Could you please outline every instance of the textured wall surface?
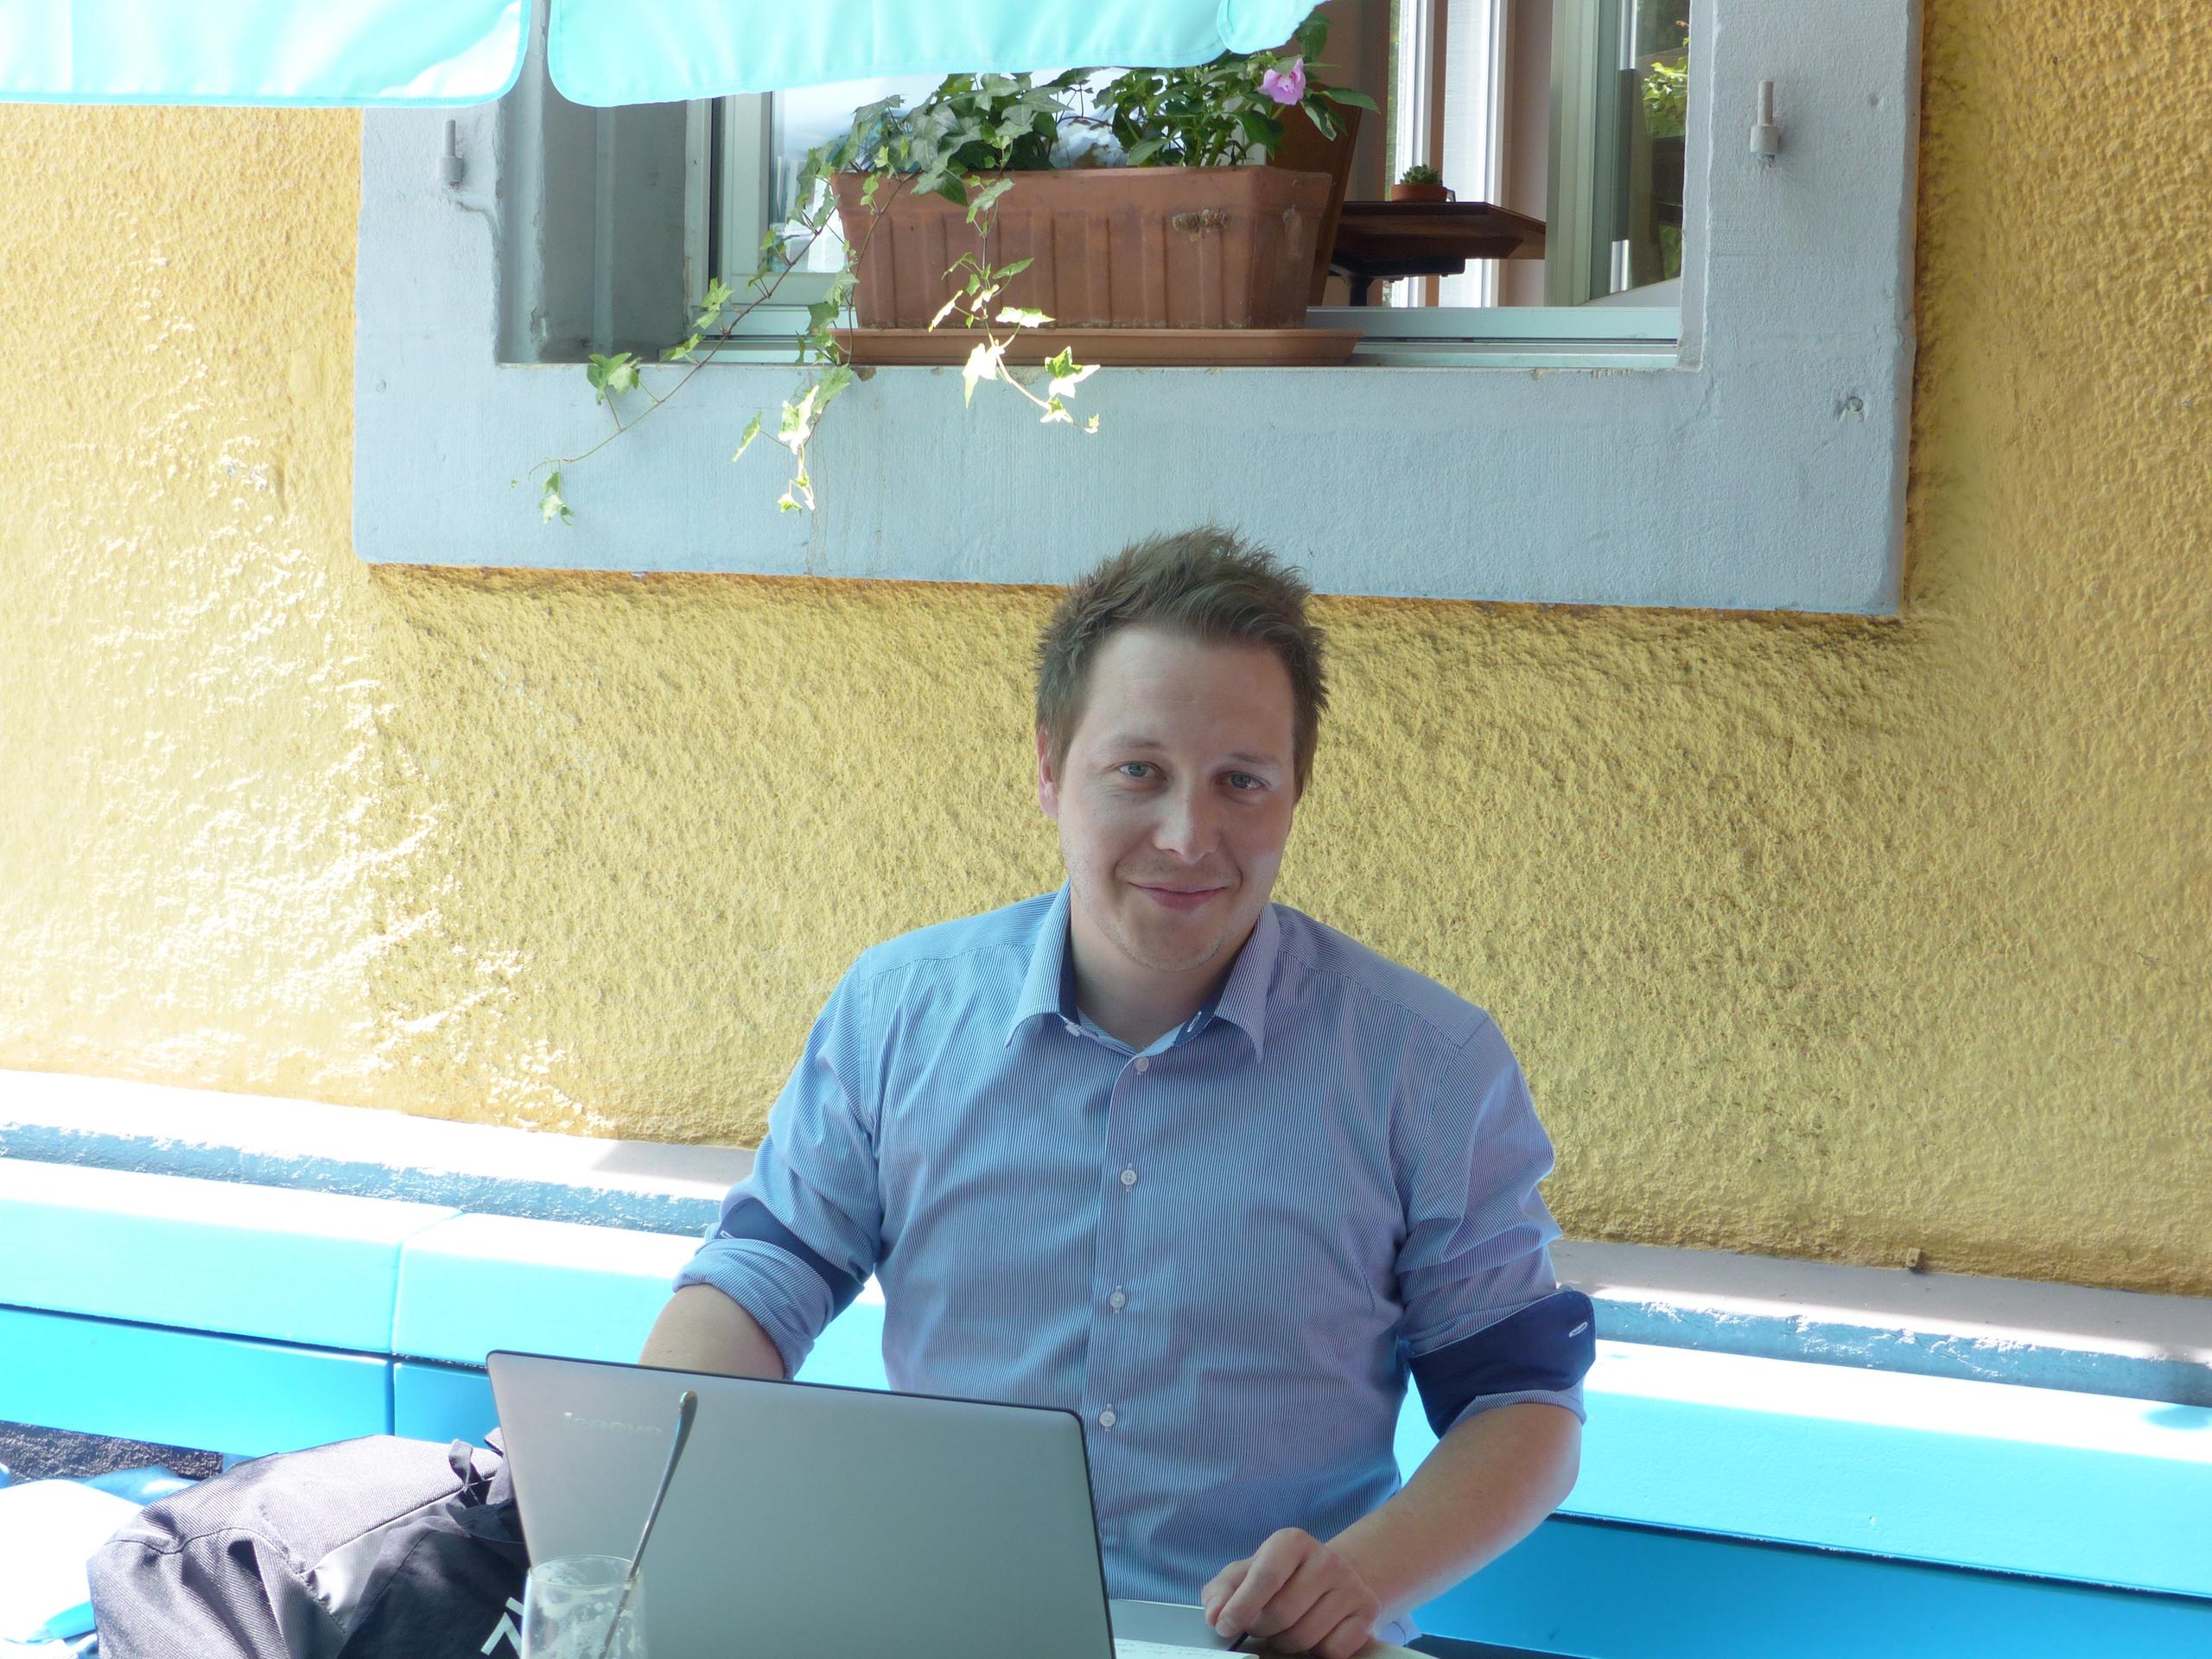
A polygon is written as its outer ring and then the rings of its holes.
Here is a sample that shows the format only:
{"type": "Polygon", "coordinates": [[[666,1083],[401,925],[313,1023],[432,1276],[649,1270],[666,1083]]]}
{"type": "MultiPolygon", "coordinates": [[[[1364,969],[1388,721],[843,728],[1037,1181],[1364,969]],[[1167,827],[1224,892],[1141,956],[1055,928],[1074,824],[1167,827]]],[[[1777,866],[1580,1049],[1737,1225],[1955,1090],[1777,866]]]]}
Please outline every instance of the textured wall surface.
{"type": "MultiPolygon", "coordinates": [[[[2212,20],[2198,0],[2113,8],[1928,0],[1911,555],[1904,615],[1867,621],[1327,600],[1337,701],[1277,894],[1490,1007],[1525,1060],[1562,1157],[1549,1194],[1571,1233],[1891,1263],[1916,1246],[1938,1268],[2212,1294],[2212,755],[2208,755],[2212,493],[2212,145],[2201,117],[2212,20]]],[[[1028,653],[1046,591],[707,577],[575,577],[363,567],[348,546],[352,286],[359,123],[352,114],[0,108],[0,1065],[143,1077],[599,1134],[750,1141],[834,978],[868,942],[1055,885],[1058,843],[1034,805],[1026,732],[1028,653]]]]}

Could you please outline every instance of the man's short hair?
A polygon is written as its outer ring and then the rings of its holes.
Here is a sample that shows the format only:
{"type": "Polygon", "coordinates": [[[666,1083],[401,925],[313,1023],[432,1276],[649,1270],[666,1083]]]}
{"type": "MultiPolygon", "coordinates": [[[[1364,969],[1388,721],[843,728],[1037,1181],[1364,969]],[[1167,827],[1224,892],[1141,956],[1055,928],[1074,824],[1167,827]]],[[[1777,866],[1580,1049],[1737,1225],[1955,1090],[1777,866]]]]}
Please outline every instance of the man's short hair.
{"type": "Polygon", "coordinates": [[[1297,791],[1301,796],[1310,776],[1321,714],[1327,705],[1321,630],[1306,619],[1306,602],[1312,592],[1298,573],[1226,530],[1206,527],[1140,541],[1103,561],[1068,588],[1042,635],[1038,650],[1037,721],[1046,731],[1053,774],[1058,775],[1087,698],[1091,665],[1102,643],[1119,629],[1145,624],[1206,642],[1262,645],[1274,652],[1288,673],[1294,696],[1294,765],[1297,791]]]}

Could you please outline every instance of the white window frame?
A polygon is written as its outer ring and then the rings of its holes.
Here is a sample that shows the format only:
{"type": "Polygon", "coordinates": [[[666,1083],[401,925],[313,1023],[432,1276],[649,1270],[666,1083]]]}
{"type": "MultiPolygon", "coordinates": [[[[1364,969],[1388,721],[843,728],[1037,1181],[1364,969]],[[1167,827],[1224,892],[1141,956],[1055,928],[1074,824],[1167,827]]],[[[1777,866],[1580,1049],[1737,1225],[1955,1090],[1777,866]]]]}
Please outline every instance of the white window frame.
{"type": "MultiPolygon", "coordinates": [[[[557,219],[543,210],[524,86],[501,105],[464,112],[371,111],[365,119],[357,309],[355,512],[356,550],[365,561],[635,571],[671,569],[1058,584],[1131,537],[1205,521],[1230,524],[1303,567],[1319,591],[1396,596],[1881,613],[1897,606],[1912,335],[1912,215],[1918,83],[1918,0],[1781,8],[1764,0],[1694,0],[1679,346],[1600,338],[1576,366],[1529,367],[1530,342],[1491,342],[1479,365],[1385,361],[1337,368],[1105,370],[1081,389],[1099,434],[1041,429],[1018,398],[982,394],[963,412],[955,370],[879,369],[840,401],[815,444],[816,513],[776,513],[784,454],[765,441],[732,467],[734,440],[754,410],[773,410],[796,383],[790,366],[744,362],[703,372],[678,400],[566,477],[577,525],[542,526],[527,482],[532,463],[594,444],[607,427],[574,364],[518,361],[543,315],[512,304],[557,219]],[[1758,83],[1773,81],[1783,150],[1770,162],[1749,153],[1758,83]],[[438,175],[449,118],[467,171],[457,190],[438,175]]],[[[601,153],[601,223],[624,161],[619,140],[601,153]]]]}

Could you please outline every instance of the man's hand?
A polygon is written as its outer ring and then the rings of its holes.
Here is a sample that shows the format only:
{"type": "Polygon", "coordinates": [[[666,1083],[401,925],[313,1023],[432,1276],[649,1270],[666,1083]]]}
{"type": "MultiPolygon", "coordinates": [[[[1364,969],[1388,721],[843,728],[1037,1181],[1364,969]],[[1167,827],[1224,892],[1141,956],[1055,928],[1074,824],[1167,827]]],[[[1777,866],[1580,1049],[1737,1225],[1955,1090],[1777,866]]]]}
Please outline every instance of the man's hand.
{"type": "Polygon", "coordinates": [[[1220,1636],[1233,1641],[1246,1633],[1265,1638],[1276,1652],[1313,1653],[1323,1659],[1350,1659],[1370,1642],[1381,1607],[1379,1598],[1346,1558],[1302,1529],[1283,1529],[1268,1536],[1254,1555],[1229,1564],[1206,1585],[1200,1599],[1209,1623],[1220,1636]]]}

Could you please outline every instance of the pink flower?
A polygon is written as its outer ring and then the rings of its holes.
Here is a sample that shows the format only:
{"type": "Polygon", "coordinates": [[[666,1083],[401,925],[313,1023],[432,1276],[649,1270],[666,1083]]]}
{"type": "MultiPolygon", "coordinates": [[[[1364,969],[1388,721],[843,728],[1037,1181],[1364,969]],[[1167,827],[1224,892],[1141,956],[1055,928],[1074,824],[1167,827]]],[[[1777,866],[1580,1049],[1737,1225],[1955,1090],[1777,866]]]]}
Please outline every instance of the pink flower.
{"type": "Polygon", "coordinates": [[[1302,57],[1294,60],[1287,71],[1268,70],[1262,76],[1262,90],[1277,104],[1287,106],[1299,104],[1306,94],[1306,76],[1302,57]]]}

